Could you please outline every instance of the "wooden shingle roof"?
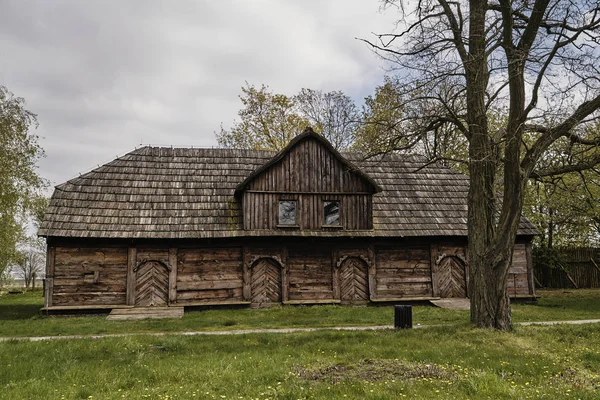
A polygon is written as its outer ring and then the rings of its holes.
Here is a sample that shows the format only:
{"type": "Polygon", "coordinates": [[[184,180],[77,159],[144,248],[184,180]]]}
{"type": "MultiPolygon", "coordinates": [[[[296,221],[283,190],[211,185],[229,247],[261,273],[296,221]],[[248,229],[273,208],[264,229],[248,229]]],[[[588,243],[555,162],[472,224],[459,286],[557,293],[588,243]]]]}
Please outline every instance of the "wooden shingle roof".
{"type": "MultiPolygon", "coordinates": [[[[423,167],[425,161],[422,157],[390,154],[363,161],[357,154],[344,154],[345,159],[357,167],[376,184],[382,191],[373,195],[373,231],[243,231],[241,203],[234,195],[236,187],[275,156],[275,152],[251,150],[142,147],[56,187],[39,231],[40,236],[106,238],[206,238],[279,235],[284,236],[467,236],[467,201],[468,181],[465,176],[444,167],[434,164],[423,167]]],[[[521,220],[519,235],[534,235],[538,231],[525,219],[521,220]]]]}

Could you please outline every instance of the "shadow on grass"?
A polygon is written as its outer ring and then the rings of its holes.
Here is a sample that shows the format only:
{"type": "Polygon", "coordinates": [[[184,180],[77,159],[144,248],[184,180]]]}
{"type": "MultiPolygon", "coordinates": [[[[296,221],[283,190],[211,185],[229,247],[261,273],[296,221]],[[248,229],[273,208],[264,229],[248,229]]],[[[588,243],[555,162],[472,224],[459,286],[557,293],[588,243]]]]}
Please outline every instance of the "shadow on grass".
{"type": "Polygon", "coordinates": [[[16,320],[29,319],[33,317],[41,316],[39,304],[27,304],[23,305],[9,304],[0,304],[0,320],[16,320]]]}

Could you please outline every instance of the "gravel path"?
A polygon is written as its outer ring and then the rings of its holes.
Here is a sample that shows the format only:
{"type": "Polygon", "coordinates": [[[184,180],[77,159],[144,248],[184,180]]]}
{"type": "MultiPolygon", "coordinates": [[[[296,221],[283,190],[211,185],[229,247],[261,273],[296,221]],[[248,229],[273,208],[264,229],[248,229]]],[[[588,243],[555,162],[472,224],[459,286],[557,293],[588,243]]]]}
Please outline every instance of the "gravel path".
{"type": "MultiPolygon", "coordinates": [[[[26,337],[0,337],[0,342],[13,341],[29,341],[33,342],[38,341],[73,339],[97,339],[117,337],[144,336],[166,336],[170,335],[189,336],[203,336],[236,335],[263,333],[277,333],[281,334],[305,332],[329,331],[359,331],[390,330],[395,328],[389,325],[383,326],[366,326],[344,327],[325,327],[303,328],[260,329],[231,330],[221,331],[198,331],[176,332],[151,332],[85,335],[44,336],[26,337]]],[[[600,319],[590,319],[586,320],[558,321],[523,322],[514,324],[520,326],[545,325],[557,325],[564,324],[575,325],[596,323],[600,323],[600,319]]],[[[439,325],[427,325],[425,326],[417,325],[413,328],[422,328],[430,326],[441,326],[439,325]]]]}

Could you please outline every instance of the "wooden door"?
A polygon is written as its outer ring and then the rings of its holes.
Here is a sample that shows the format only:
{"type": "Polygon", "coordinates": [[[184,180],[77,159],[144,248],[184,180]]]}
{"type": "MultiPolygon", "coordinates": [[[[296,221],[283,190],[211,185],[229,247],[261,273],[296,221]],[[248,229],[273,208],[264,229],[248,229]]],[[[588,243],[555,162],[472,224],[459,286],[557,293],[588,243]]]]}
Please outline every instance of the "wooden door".
{"type": "Polygon", "coordinates": [[[362,259],[355,257],[351,257],[343,261],[339,272],[340,286],[340,297],[342,302],[363,302],[369,300],[368,283],[368,266],[362,259]]]}
{"type": "Polygon", "coordinates": [[[169,272],[167,267],[160,262],[156,261],[146,261],[137,268],[136,275],[135,302],[135,306],[144,307],[157,306],[162,307],[167,306],[168,300],[168,294],[169,272]]]}
{"type": "Polygon", "coordinates": [[[282,300],[282,290],[281,269],[278,263],[272,259],[262,258],[257,261],[251,268],[251,302],[255,304],[266,305],[273,303],[280,303],[282,300]]]}
{"type": "Polygon", "coordinates": [[[466,272],[464,262],[457,257],[449,256],[442,259],[442,260],[438,268],[438,288],[439,296],[443,298],[467,298],[466,272]]]}

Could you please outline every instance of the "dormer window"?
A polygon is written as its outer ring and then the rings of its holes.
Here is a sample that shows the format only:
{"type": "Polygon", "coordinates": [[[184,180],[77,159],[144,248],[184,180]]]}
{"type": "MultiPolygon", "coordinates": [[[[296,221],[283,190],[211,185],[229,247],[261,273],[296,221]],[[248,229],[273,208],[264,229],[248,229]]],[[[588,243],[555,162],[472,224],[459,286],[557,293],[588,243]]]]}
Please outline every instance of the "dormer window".
{"type": "Polygon", "coordinates": [[[294,200],[283,200],[279,202],[279,220],[278,224],[283,225],[296,226],[296,216],[297,202],[294,200]]]}
{"type": "Polygon", "coordinates": [[[324,218],[323,222],[324,226],[340,226],[340,202],[336,200],[330,200],[328,201],[324,201],[324,218]]]}

